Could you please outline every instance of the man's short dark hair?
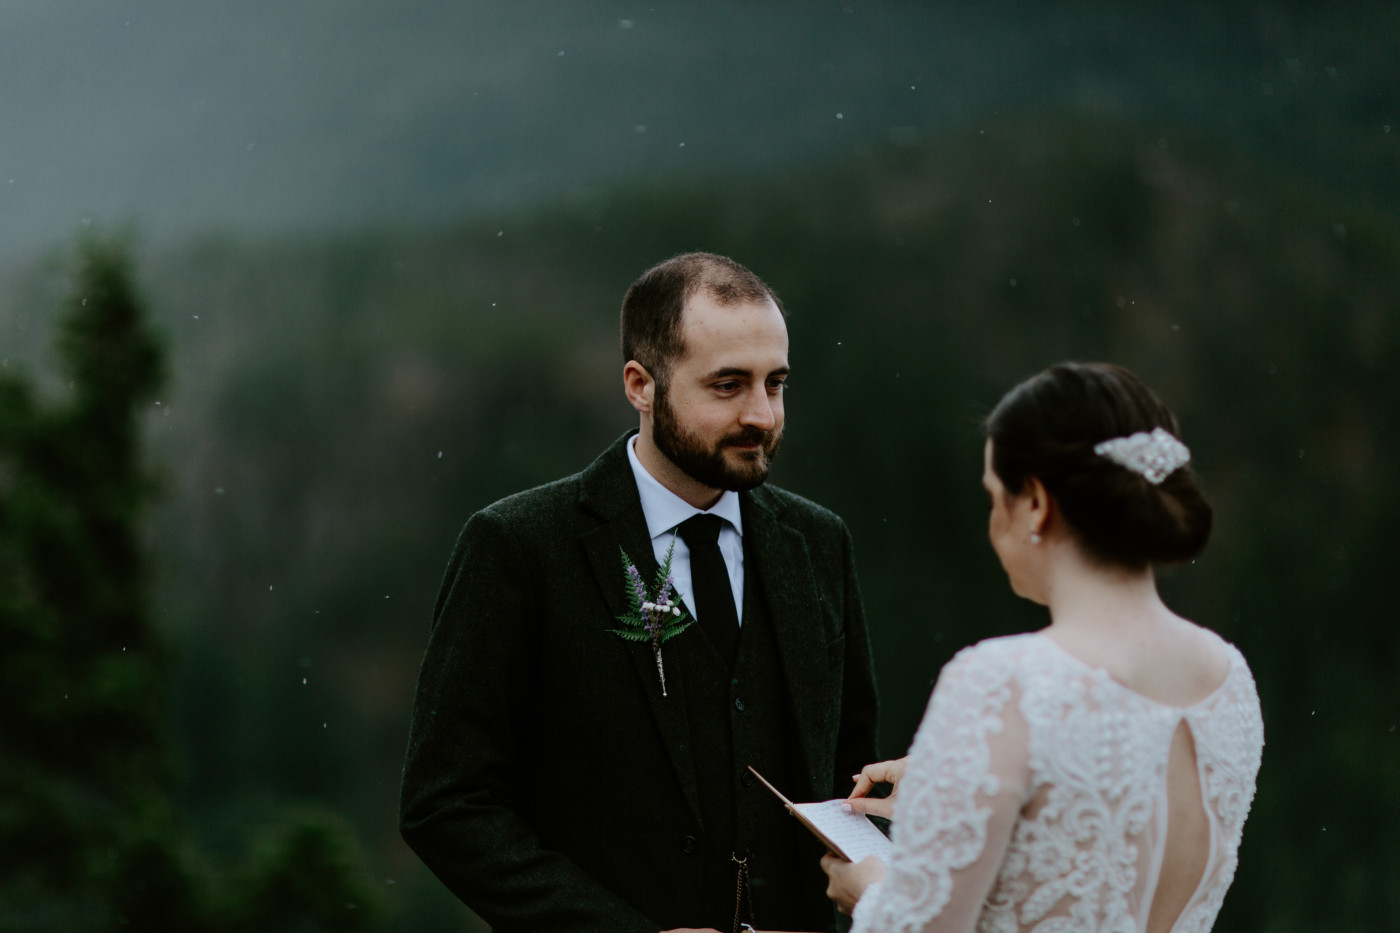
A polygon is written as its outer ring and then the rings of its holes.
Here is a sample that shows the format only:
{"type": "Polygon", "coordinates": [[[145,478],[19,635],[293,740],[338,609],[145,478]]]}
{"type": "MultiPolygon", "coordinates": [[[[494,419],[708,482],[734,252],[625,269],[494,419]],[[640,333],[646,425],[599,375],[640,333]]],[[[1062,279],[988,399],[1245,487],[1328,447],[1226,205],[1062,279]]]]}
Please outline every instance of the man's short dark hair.
{"type": "Polygon", "coordinates": [[[685,353],[682,331],[682,319],[685,303],[702,288],[722,307],[743,303],[771,301],[786,318],[786,313],[776,293],[752,272],[731,259],[713,253],[691,252],[674,256],[648,269],[628,289],[621,307],[621,343],[624,360],[640,362],[664,392],[673,363],[685,353]]]}

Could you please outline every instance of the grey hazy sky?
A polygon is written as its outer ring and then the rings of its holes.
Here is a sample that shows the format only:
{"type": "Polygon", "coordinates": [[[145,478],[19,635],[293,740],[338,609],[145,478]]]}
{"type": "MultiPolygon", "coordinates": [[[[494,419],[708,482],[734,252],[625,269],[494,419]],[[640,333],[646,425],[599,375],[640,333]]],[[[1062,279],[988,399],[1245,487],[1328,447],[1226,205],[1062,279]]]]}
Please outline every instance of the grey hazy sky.
{"type": "Polygon", "coordinates": [[[418,0],[8,0],[0,9],[0,257],[15,257],[68,236],[84,222],[135,221],[144,238],[158,244],[206,229],[281,230],[389,220],[445,219],[484,207],[507,207],[631,176],[762,168],[829,159],[891,137],[924,138],[1006,108],[1060,107],[1180,126],[1204,100],[1222,108],[1206,122],[1214,133],[1248,132],[1282,105],[1306,108],[1320,83],[1360,79],[1329,48],[1308,45],[1308,24],[1268,3],[1201,19],[1176,4],[1143,13],[1108,4],[753,3],[453,2],[418,0]]]}

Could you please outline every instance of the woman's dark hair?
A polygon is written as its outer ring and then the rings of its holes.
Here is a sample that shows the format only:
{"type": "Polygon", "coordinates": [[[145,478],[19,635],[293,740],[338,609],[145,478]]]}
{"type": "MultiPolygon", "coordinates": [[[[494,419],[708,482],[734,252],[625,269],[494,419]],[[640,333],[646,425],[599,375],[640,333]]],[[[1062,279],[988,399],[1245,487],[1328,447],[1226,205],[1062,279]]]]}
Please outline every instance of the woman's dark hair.
{"type": "Polygon", "coordinates": [[[1128,370],[1108,363],[1060,363],[1022,382],[1006,394],[986,420],[986,433],[991,442],[991,466],[1010,496],[1021,492],[1030,476],[1038,478],[1055,501],[1075,537],[1088,556],[1101,563],[1135,569],[1154,563],[1175,563],[1192,559],[1203,549],[1211,532],[1212,514],[1189,464],[1178,468],[1155,486],[1144,476],[1094,452],[1098,442],[1162,428],[1180,438],[1179,422],[1168,408],[1128,370]]]}

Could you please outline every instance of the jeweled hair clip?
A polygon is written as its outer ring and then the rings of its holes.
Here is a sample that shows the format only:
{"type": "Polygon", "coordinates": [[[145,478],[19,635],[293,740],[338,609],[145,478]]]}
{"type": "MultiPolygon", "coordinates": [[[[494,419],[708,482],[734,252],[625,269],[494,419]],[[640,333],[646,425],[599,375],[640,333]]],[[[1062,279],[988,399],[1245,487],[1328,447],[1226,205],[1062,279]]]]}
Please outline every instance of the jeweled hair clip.
{"type": "Polygon", "coordinates": [[[1096,444],[1094,448],[1095,453],[1141,475],[1154,485],[1160,484],[1173,472],[1190,461],[1190,450],[1179,440],[1160,426],[1149,432],[1138,432],[1128,436],[1110,439],[1096,444]]]}

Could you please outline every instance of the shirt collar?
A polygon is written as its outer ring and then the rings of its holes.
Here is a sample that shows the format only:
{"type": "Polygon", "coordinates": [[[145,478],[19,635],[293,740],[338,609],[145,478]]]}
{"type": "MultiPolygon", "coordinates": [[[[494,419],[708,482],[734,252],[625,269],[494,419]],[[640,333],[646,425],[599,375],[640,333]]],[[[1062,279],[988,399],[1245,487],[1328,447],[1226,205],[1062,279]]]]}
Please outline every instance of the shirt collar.
{"type": "Polygon", "coordinates": [[[743,532],[739,495],[731,490],[725,490],[719,499],[707,512],[696,508],[666,488],[648,472],[638,459],[634,450],[638,436],[633,436],[627,443],[628,458],[637,486],[650,537],[655,538],[671,531],[679,524],[697,514],[714,514],[727,521],[741,536],[743,532]]]}

